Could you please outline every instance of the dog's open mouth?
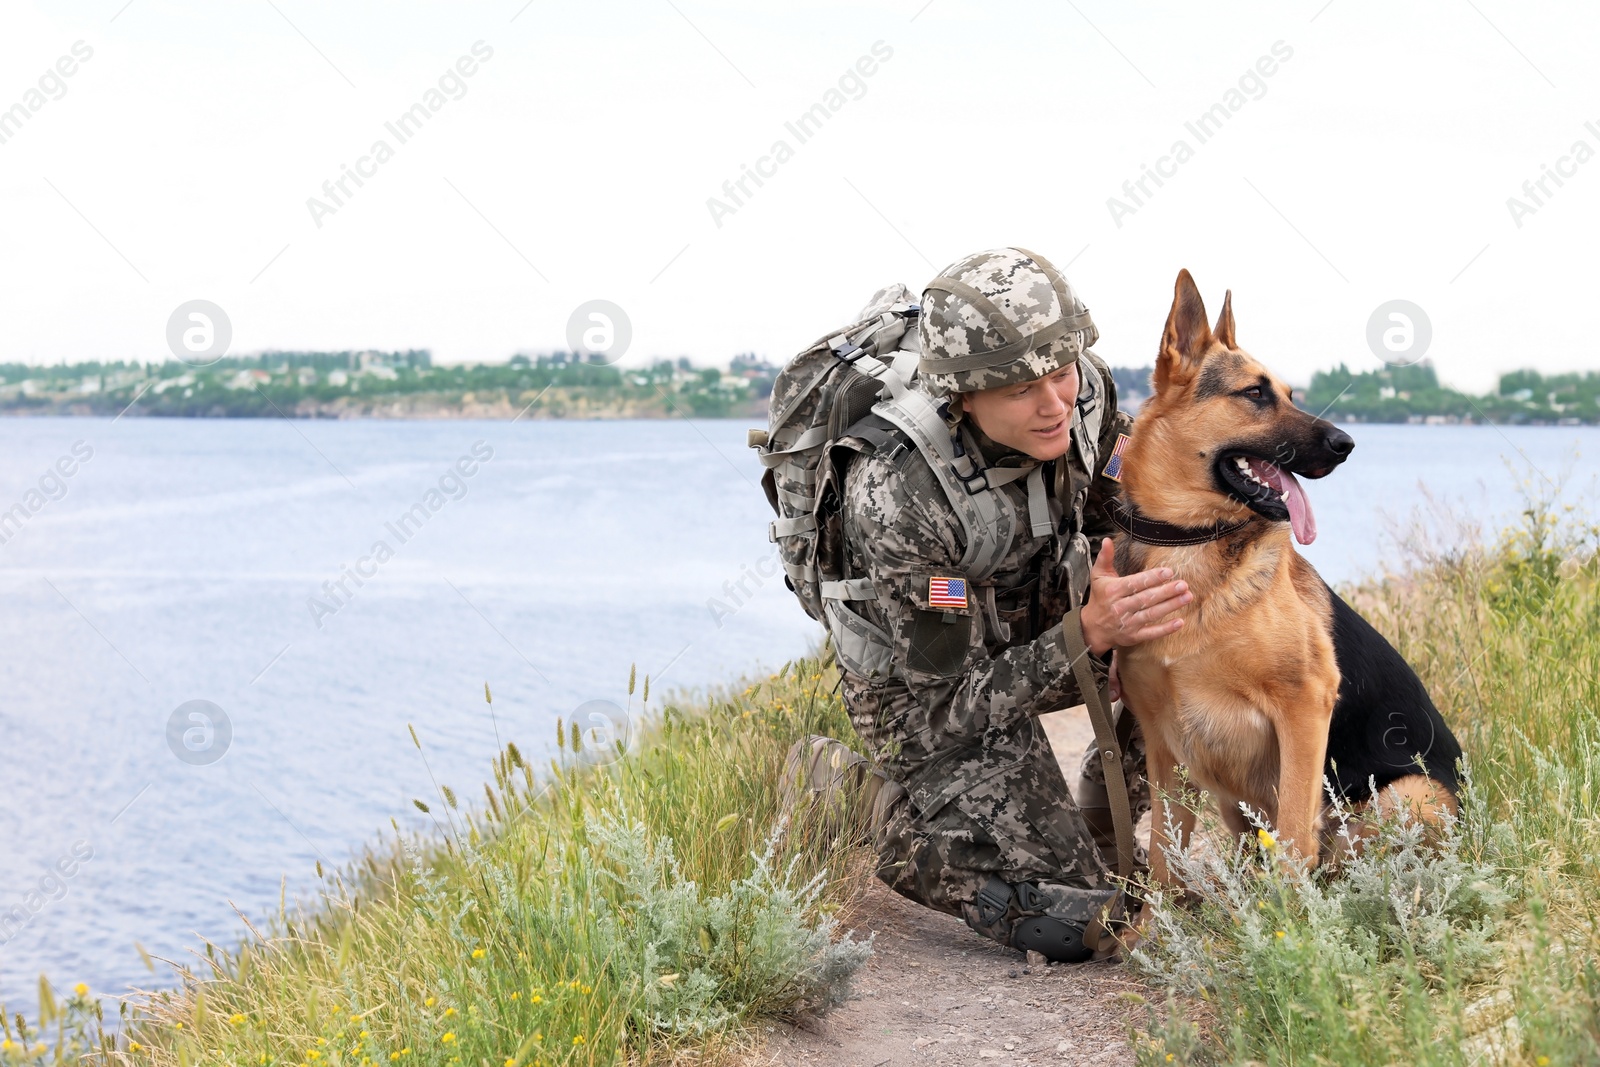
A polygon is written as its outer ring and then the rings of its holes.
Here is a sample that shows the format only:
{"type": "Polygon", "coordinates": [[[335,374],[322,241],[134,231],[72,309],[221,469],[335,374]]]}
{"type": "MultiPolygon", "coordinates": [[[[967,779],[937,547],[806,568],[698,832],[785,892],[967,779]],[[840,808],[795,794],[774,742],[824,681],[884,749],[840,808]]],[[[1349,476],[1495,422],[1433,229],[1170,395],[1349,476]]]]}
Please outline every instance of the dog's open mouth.
{"type": "MultiPolygon", "coordinates": [[[[1314,516],[1309,501],[1294,475],[1287,469],[1257,456],[1241,452],[1225,452],[1218,461],[1217,475],[1229,493],[1263,516],[1274,521],[1289,520],[1295,540],[1303,545],[1313,543],[1317,532],[1314,516]]],[[[1317,478],[1326,475],[1332,468],[1302,471],[1308,477],[1317,478]]]]}

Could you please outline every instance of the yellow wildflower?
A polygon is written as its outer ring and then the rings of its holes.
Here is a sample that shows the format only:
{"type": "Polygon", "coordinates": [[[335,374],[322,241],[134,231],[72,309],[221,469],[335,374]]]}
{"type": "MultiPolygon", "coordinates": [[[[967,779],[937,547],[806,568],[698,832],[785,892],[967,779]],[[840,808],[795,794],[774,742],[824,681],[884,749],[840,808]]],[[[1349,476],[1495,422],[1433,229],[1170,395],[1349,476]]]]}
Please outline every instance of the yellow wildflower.
{"type": "Polygon", "coordinates": [[[520,998],[520,991],[513,991],[510,996],[510,999],[515,1000],[520,998]]]}
{"type": "Polygon", "coordinates": [[[325,1046],[327,1043],[327,1039],[324,1037],[319,1037],[317,1040],[317,1044],[320,1046],[325,1046]]]}
{"type": "Polygon", "coordinates": [[[398,1052],[392,1052],[389,1057],[391,1061],[397,1061],[400,1057],[401,1054],[398,1052]]]}
{"type": "Polygon", "coordinates": [[[453,1032],[447,1031],[442,1035],[441,1039],[442,1043],[448,1044],[452,1043],[456,1040],[456,1036],[453,1032]]]}
{"type": "MultiPolygon", "coordinates": [[[[136,1042],[130,1042],[129,1049],[130,1052],[139,1052],[143,1050],[143,1047],[140,1043],[136,1042]]],[[[0,1046],[1,1047],[9,1047],[10,1043],[8,1040],[4,1046],[0,1046]]]]}
{"type": "Polygon", "coordinates": [[[1546,1067],[1550,1062],[1549,1057],[1542,1055],[1536,1057],[1536,1064],[1540,1067],[1546,1067]]]}
{"type": "Polygon", "coordinates": [[[74,985],[74,993],[80,997],[86,996],[89,992],[89,988],[87,984],[81,982],[74,985]]]}
{"type": "Polygon", "coordinates": [[[574,1036],[571,1043],[575,1046],[579,1046],[585,1044],[585,1039],[583,1035],[579,1034],[574,1036]]]}
{"type": "Polygon", "coordinates": [[[1286,932],[1282,930],[1277,930],[1279,931],[1275,931],[1275,938],[1282,939],[1286,937],[1286,932]]]}
{"type": "Polygon", "coordinates": [[[1258,840],[1262,847],[1270,850],[1276,847],[1276,840],[1267,830],[1258,828],[1257,834],[1258,840]]]}
{"type": "Polygon", "coordinates": [[[443,1014],[446,1019],[454,1016],[458,1013],[454,1007],[447,1007],[443,1014]]]}
{"type": "Polygon", "coordinates": [[[432,1007],[436,1002],[435,998],[429,995],[424,1002],[425,1006],[432,1007]]]}
{"type": "Polygon", "coordinates": [[[240,1013],[235,1013],[229,1017],[229,1021],[232,1025],[237,1026],[243,1025],[246,1021],[246,1016],[240,1013]]]}
{"type": "Polygon", "coordinates": [[[592,987],[586,984],[581,987],[581,992],[586,995],[591,994],[593,991],[592,987]]]}
{"type": "Polygon", "coordinates": [[[359,1037],[364,1039],[369,1036],[369,1031],[362,1029],[359,1034],[359,1037]]]}
{"type": "Polygon", "coordinates": [[[485,950],[481,948],[477,948],[471,953],[472,959],[482,959],[485,955],[485,950]]]}
{"type": "Polygon", "coordinates": [[[530,1002],[535,1004],[542,1003],[542,998],[539,994],[535,993],[530,998],[530,1002]]]}
{"type": "Polygon", "coordinates": [[[320,1059],[321,1053],[314,1049],[307,1052],[307,1059],[314,1061],[320,1059]]]}

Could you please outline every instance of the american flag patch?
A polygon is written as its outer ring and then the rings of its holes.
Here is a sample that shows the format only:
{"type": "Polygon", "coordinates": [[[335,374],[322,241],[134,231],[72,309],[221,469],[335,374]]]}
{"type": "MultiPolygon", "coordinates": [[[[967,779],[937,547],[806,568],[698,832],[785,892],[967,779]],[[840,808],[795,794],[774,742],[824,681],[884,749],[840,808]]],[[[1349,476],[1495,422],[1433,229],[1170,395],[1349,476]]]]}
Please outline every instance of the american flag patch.
{"type": "Polygon", "coordinates": [[[1111,456],[1103,471],[1105,476],[1115,481],[1121,482],[1122,464],[1122,455],[1126,446],[1130,440],[1129,436],[1125,434],[1119,434],[1111,456]]]}
{"type": "Polygon", "coordinates": [[[968,606],[967,587],[964,579],[934,577],[930,579],[928,600],[930,608],[955,608],[964,609],[968,606]]]}

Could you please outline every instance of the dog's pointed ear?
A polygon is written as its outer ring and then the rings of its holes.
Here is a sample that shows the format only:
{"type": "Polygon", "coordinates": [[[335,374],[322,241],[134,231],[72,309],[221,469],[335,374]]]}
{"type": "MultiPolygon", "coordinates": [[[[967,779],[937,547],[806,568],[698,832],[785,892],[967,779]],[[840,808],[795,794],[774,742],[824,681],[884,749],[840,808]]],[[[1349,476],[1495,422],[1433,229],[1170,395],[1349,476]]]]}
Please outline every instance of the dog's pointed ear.
{"type": "Polygon", "coordinates": [[[1226,291],[1224,303],[1213,331],[1215,340],[1230,350],[1237,348],[1235,329],[1235,322],[1231,306],[1231,289],[1226,291]]]}
{"type": "Polygon", "coordinates": [[[1197,372],[1203,356],[1213,343],[1214,338],[1207,324],[1207,314],[1199,291],[1188,271],[1183,268],[1176,279],[1174,300],[1165,328],[1154,376],[1155,391],[1160,392],[1169,386],[1184,383],[1197,372]]]}

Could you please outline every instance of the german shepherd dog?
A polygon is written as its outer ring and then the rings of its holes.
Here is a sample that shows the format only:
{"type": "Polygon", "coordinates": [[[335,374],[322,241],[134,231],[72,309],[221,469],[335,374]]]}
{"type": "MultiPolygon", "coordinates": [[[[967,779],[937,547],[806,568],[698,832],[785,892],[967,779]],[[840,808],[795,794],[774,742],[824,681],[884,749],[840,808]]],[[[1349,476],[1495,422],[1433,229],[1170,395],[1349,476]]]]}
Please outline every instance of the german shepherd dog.
{"type": "Polygon", "coordinates": [[[1150,876],[1157,885],[1173,886],[1164,847],[1169,843],[1163,796],[1175,805],[1172,822],[1183,846],[1197,815],[1179,802],[1178,767],[1217,799],[1224,824],[1240,835],[1252,830],[1239,804],[1265,814],[1283,848],[1316,864],[1335,843],[1322,837],[1326,814],[1324,775],[1351,811],[1367,814],[1404,804],[1431,827],[1457,808],[1459,746],[1414,671],[1380,634],[1328,587],[1290,542],[1311,543],[1316,533],[1311,507],[1296,477],[1323,478],[1348,457],[1355,443],[1345,431],[1294,406],[1290,389],[1237,345],[1230,290],[1212,329],[1199,292],[1187,270],[1180,272],[1153,379],[1154,396],[1143,406],[1124,449],[1117,562],[1121,574],[1165,565],[1190,585],[1194,599],[1180,611],[1184,626],[1168,636],[1118,652],[1122,692],[1144,735],[1154,802],[1150,876]]]}

